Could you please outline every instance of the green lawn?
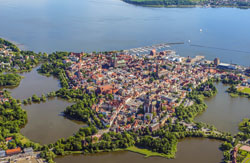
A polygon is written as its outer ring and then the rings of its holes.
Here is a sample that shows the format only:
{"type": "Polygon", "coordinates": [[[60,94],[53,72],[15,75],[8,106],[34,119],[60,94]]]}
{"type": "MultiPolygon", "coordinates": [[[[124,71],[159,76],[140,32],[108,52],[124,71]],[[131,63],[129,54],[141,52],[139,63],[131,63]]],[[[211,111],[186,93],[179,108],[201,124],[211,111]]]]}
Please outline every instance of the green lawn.
{"type": "Polygon", "coordinates": [[[28,143],[31,141],[29,139],[19,133],[16,134],[17,139],[21,141],[23,145],[24,144],[28,143]]]}
{"type": "Polygon", "coordinates": [[[140,148],[134,146],[126,148],[127,151],[129,151],[137,153],[144,155],[145,155],[145,157],[155,156],[169,158],[174,158],[174,156],[172,156],[165,154],[161,153],[153,152],[147,149],[140,148]]]}
{"type": "Polygon", "coordinates": [[[241,162],[244,163],[250,163],[250,154],[248,154],[248,156],[241,162]]]}
{"type": "Polygon", "coordinates": [[[250,88],[243,88],[245,89],[241,90],[241,92],[246,93],[250,95],[250,88]]]}
{"type": "MultiPolygon", "coordinates": [[[[18,140],[21,140],[19,141],[23,144],[29,143],[31,143],[33,142],[26,137],[19,133],[12,135],[14,136],[15,135],[18,140]]],[[[40,146],[40,144],[38,143],[34,143],[38,146],[40,146]]]]}
{"type": "Polygon", "coordinates": [[[230,96],[233,97],[238,97],[239,95],[234,93],[230,93],[230,96]]]}

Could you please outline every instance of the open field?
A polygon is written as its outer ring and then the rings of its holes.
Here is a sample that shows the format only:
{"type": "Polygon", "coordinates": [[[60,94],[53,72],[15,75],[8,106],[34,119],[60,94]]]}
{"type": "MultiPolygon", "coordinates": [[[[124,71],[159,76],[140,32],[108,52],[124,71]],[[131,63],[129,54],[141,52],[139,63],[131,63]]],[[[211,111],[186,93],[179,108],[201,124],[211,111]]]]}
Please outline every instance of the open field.
{"type": "Polygon", "coordinates": [[[250,88],[244,88],[244,89],[240,91],[244,93],[250,94],[250,88]]]}
{"type": "Polygon", "coordinates": [[[232,97],[238,97],[240,95],[233,93],[228,94],[232,97]]]}
{"type": "Polygon", "coordinates": [[[250,95],[250,88],[244,87],[239,87],[238,90],[239,91],[243,93],[248,94],[250,95]]]}
{"type": "Polygon", "coordinates": [[[140,148],[134,146],[126,148],[127,151],[129,151],[137,153],[144,155],[145,155],[145,157],[157,156],[159,157],[172,158],[171,156],[161,153],[153,152],[147,149],[140,148]]]}

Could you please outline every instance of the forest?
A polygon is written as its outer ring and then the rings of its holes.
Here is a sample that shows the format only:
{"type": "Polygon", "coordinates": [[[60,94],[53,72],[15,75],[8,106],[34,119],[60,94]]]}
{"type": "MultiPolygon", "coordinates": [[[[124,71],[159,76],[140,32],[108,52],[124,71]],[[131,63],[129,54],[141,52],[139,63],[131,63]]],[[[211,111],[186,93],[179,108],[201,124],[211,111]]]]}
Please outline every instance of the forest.
{"type": "Polygon", "coordinates": [[[22,78],[20,75],[16,74],[0,74],[0,86],[18,86],[22,78]]]}

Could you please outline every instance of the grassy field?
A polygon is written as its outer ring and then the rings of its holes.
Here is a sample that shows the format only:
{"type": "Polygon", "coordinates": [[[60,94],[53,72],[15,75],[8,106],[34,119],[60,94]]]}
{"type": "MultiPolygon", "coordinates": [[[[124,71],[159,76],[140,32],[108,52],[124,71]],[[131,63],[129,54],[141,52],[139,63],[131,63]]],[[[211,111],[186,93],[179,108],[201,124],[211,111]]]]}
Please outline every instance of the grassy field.
{"type": "Polygon", "coordinates": [[[230,93],[230,96],[233,97],[238,97],[239,95],[234,93],[230,93]]]}
{"type": "Polygon", "coordinates": [[[146,157],[156,156],[161,157],[169,158],[173,158],[174,157],[166,154],[161,153],[153,152],[147,149],[144,149],[133,146],[134,147],[129,147],[125,150],[141,154],[145,156],[146,157]]]}
{"type": "Polygon", "coordinates": [[[250,95],[250,88],[246,87],[241,87],[243,86],[239,87],[238,87],[237,91],[245,94],[250,95]]]}
{"type": "Polygon", "coordinates": [[[246,93],[250,95],[250,88],[242,88],[244,89],[240,90],[241,92],[246,93]]]}
{"type": "MultiPolygon", "coordinates": [[[[19,133],[15,134],[15,136],[16,136],[18,140],[20,140],[22,144],[30,143],[33,142],[21,134],[19,133]]],[[[34,143],[37,144],[39,146],[41,145],[38,143],[34,143]]]]}
{"type": "Polygon", "coordinates": [[[30,143],[30,140],[19,133],[17,134],[16,135],[17,139],[18,139],[24,144],[28,143],[29,141],[30,143]]]}
{"type": "Polygon", "coordinates": [[[248,156],[241,162],[244,163],[250,163],[250,154],[248,154],[248,156]]]}

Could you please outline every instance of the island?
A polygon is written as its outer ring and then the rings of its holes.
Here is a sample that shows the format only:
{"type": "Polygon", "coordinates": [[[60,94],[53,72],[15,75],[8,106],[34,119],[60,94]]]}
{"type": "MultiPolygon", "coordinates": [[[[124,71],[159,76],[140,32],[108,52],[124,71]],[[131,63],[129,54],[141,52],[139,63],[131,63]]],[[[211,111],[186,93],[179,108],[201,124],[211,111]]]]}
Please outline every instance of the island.
{"type": "Polygon", "coordinates": [[[246,0],[247,1],[235,0],[229,0],[225,1],[221,0],[213,0],[209,1],[203,0],[123,0],[124,2],[140,6],[153,7],[165,7],[172,8],[191,7],[228,7],[245,8],[245,9],[250,7],[250,1],[246,0]]]}
{"type": "MultiPolygon", "coordinates": [[[[234,135],[219,130],[214,126],[200,122],[195,122],[194,118],[207,109],[204,99],[214,96],[217,92],[214,82],[221,82],[231,85],[233,91],[239,87],[244,90],[249,89],[250,83],[248,76],[248,67],[223,63],[217,57],[212,61],[206,59],[202,56],[190,57],[181,57],[172,50],[156,51],[157,46],[151,46],[145,54],[138,55],[137,51],[143,51],[142,48],[118,51],[85,53],[65,52],[55,52],[47,56],[33,53],[41,65],[38,71],[41,75],[53,76],[59,79],[61,86],[59,90],[48,93],[39,97],[35,95],[23,101],[23,104],[30,104],[34,102],[46,101],[46,98],[58,97],[74,102],[71,106],[64,109],[63,117],[84,122],[86,126],[82,127],[73,135],[67,138],[62,138],[51,144],[43,145],[33,142],[20,134],[20,130],[28,121],[26,112],[21,107],[22,101],[12,98],[9,92],[1,90],[0,123],[0,156],[6,161],[17,156],[32,155],[34,150],[38,159],[42,158],[42,161],[52,163],[55,157],[73,154],[85,154],[126,150],[142,154],[146,156],[159,156],[174,160],[177,149],[178,140],[189,137],[199,137],[224,141],[220,148],[223,152],[223,162],[240,162],[249,158],[250,139],[249,124],[249,119],[244,119],[239,125],[240,132],[234,135]]],[[[13,64],[3,70],[17,71],[13,64]]],[[[30,53],[22,52],[24,58],[30,53]]],[[[163,44],[158,46],[167,46],[163,44]]]]}

